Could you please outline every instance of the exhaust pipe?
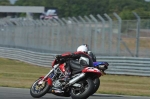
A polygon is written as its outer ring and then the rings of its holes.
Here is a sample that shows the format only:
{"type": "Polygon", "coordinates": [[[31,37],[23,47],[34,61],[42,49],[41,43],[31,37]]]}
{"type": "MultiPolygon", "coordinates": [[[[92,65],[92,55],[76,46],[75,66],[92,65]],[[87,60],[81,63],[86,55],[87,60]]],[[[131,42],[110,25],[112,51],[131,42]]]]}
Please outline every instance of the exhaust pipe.
{"type": "Polygon", "coordinates": [[[52,93],[61,94],[65,92],[61,90],[60,90],[53,90],[51,91],[52,93]]]}
{"type": "Polygon", "coordinates": [[[85,77],[85,73],[81,73],[80,75],[76,77],[69,81],[70,82],[66,85],[70,85],[69,86],[75,83],[82,78],[85,77]]]}

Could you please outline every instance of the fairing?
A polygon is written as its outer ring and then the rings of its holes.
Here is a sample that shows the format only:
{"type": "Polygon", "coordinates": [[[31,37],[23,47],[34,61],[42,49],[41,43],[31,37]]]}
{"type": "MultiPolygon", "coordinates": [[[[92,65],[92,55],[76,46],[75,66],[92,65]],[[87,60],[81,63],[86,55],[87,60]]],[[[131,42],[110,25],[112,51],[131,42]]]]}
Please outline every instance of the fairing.
{"type": "Polygon", "coordinates": [[[100,77],[102,75],[101,71],[96,68],[91,67],[87,67],[83,69],[82,72],[85,73],[94,73],[98,75],[100,77]]]}
{"type": "MultiPolygon", "coordinates": [[[[49,86],[52,86],[52,79],[51,78],[47,78],[46,81],[47,81],[49,86]]],[[[44,78],[44,76],[43,76],[39,78],[44,78]]]]}
{"type": "Polygon", "coordinates": [[[65,71],[65,63],[61,64],[60,63],[60,67],[59,65],[61,71],[64,73],[65,71]]]}
{"type": "Polygon", "coordinates": [[[93,65],[96,66],[101,65],[105,65],[107,63],[105,62],[93,62],[93,65]]]}

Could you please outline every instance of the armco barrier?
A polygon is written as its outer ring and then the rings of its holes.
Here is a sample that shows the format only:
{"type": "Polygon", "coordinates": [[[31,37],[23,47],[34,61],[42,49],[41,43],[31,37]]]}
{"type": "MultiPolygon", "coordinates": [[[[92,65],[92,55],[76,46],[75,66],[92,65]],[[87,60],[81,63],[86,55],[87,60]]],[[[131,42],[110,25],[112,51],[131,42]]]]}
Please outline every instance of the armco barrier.
{"type": "MultiPolygon", "coordinates": [[[[113,57],[105,56],[99,57],[98,55],[97,60],[98,61],[105,61],[109,63],[110,64],[108,70],[107,69],[106,73],[111,74],[118,74],[129,75],[146,76],[150,76],[150,58],[146,58],[132,57],[113,57]]],[[[0,47],[0,57],[5,58],[13,59],[18,60],[32,64],[40,66],[49,67],[51,67],[51,64],[55,54],[49,53],[42,53],[30,51],[21,49],[13,48],[0,47]]]]}
{"type": "Polygon", "coordinates": [[[109,64],[109,69],[107,71],[108,74],[116,74],[131,75],[146,76],[150,76],[150,58],[146,58],[132,57],[97,57],[97,60],[100,61],[105,61],[109,63],[110,65],[109,64]]]}

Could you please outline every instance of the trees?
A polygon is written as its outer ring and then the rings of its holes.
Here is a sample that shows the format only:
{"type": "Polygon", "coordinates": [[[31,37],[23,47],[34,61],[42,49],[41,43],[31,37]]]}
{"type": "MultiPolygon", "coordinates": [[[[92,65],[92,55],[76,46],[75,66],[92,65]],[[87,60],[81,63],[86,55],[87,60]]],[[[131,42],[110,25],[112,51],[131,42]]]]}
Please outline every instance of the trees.
{"type": "Polygon", "coordinates": [[[0,5],[3,6],[8,5],[6,6],[11,5],[9,1],[10,0],[0,0],[0,5]]]}
{"type": "MultiPolygon", "coordinates": [[[[10,0],[0,0],[0,5],[3,6],[7,6],[5,5],[10,6],[11,5],[9,1],[10,0]]],[[[7,15],[7,13],[0,13],[0,17],[6,17],[7,15]]]]}
{"type": "MultiPolygon", "coordinates": [[[[114,12],[115,12],[121,16],[121,18],[126,19],[132,19],[133,17],[132,13],[133,11],[137,12],[140,16],[144,16],[144,18],[148,18],[150,15],[150,2],[146,2],[145,0],[17,0],[15,4],[15,5],[20,6],[44,6],[47,8],[54,8],[58,9],[58,13],[60,17],[67,17],[88,15],[92,14],[95,15],[99,14],[104,15],[102,14],[106,13],[110,15],[114,12]]],[[[8,0],[1,0],[3,5],[9,5],[8,0]]]]}

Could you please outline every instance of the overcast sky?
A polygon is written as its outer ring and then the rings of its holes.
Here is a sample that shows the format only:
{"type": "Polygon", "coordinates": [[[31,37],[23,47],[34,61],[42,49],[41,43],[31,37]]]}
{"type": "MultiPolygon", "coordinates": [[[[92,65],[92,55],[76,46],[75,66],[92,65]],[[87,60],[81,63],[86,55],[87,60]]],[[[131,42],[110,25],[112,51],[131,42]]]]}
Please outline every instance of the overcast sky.
{"type": "Polygon", "coordinates": [[[13,4],[14,4],[16,0],[8,0],[13,4]]]}

